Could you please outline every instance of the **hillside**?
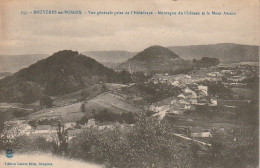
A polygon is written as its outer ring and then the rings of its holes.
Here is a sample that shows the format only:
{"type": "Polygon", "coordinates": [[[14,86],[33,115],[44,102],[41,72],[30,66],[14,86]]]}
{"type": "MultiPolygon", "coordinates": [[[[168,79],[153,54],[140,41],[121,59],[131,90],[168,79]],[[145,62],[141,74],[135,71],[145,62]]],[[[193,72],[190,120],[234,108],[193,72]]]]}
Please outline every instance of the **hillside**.
{"type": "Polygon", "coordinates": [[[122,63],[116,67],[116,70],[120,70],[124,69],[132,72],[141,71],[146,72],[144,73],[161,72],[172,72],[181,71],[190,67],[190,63],[179,58],[180,57],[167,48],[160,46],[152,46],[148,48],[137,54],[132,58],[122,63]]]}
{"type": "MultiPolygon", "coordinates": [[[[111,112],[116,113],[131,112],[136,113],[140,113],[140,108],[137,103],[133,102],[133,97],[140,99],[142,99],[143,95],[137,96],[131,89],[131,93],[127,93],[121,92],[122,88],[128,88],[128,85],[114,84],[106,84],[109,91],[99,94],[94,97],[84,101],[85,107],[87,113],[98,112],[102,110],[106,109],[111,112]]],[[[41,110],[19,118],[20,119],[28,120],[32,120],[47,117],[59,116],[63,122],[74,122],[81,119],[84,115],[81,109],[82,102],[76,102],[78,103],[69,104],[61,106],[56,106],[52,108],[46,108],[41,110]]],[[[59,97],[56,101],[63,101],[67,99],[73,99],[82,95],[78,92],[73,92],[73,93],[65,95],[59,97]]]]}
{"type": "Polygon", "coordinates": [[[133,57],[136,53],[137,52],[131,52],[119,50],[113,50],[109,51],[90,51],[82,52],[83,55],[86,55],[98,61],[98,62],[105,63],[120,63],[128,60],[128,59],[133,57]]]}
{"type": "Polygon", "coordinates": [[[187,59],[190,60],[195,59],[199,59],[203,57],[217,58],[222,62],[227,63],[248,62],[259,62],[259,46],[242,45],[238,44],[228,43],[222,43],[218,44],[202,45],[180,46],[176,46],[168,47],[169,49],[178,55],[183,59],[187,59]]]}
{"type": "Polygon", "coordinates": [[[21,99],[21,97],[28,96],[33,96],[34,92],[36,92],[35,99],[29,101],[37,100],[39,96],[37,95],[39,94],[38,90],[42,89],[43,94],[52,95],[56,95],[69,93],[80,89],[86,86],[97,83],[104,82],[112,82],[117,81],[117,73],[111,69],[108,68],[91,58],[85,56],[73,51],[67,50],[63,50],[65,51],[60,51],[45,59],[41,60],[34,64],[17,72],[12,75],[0,80],[0,101],[8,101],[15,102],[21,99]]]}

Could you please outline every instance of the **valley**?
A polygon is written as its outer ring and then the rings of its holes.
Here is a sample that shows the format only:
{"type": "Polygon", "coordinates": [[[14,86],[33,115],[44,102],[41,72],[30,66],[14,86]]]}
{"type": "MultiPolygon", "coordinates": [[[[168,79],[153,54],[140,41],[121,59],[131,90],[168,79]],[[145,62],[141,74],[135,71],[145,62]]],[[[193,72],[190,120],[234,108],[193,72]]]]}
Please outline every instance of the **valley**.
{"type": "MultiPolygon", "coordinates": [[[[115,69],[108,68],[94,59],[74,51],[66,50],[55,53],[49,57],[41,60],[13,74],[9,74],[0,81],[0,123],[1,133],[0,142],[6,145],[15,144],[16,140],[33,143],[37,149],[51,151],[59,155],[64,155],[82,159],[74,150],[83,142],[90,139],[93,146],[101,144],[127,143],[133,141],[132,137],[146,135],[152,139],[157,137],[149,131],[161,131],[164,137],[174,136],[169,139],[183,145],[199,145],[198,150],[204,153],[211,151],[215,145],[222,142],[215,137],[219,134],[228,134],[231,128],[240,130],[247,129],[255,130],[257,126],[258,107],[259,65],[251,62],[231,63],[223,63],[217,58],[207,57],[195,58],[191,61],[183,59],[169,49],[161,46],[152,46],[147,48],[121,63],[117,61],[115,69]],[[46,149],[38,146],[38,142],[49,145],[46,149]],[[118,139],[112,142],[113,137],[118,139]]],[[[165,141],[166,144],[172,141],[154,139],[155,142],[165,141]]],[[[249,131],[247,136],[255,138],[249,131]]],[[[95,155],[100,155],[94,151],[89,150],[95,155]]],[[[108,150],[117,148],[108,146],[108,150]]],[[[102,153],[103,148],[96,148],[102,153]]],[[[24,150],[24,148],[18,146],[17,149],[24,150]]],[[[137,140],[137,144],[141,142],[137,140]]]]}

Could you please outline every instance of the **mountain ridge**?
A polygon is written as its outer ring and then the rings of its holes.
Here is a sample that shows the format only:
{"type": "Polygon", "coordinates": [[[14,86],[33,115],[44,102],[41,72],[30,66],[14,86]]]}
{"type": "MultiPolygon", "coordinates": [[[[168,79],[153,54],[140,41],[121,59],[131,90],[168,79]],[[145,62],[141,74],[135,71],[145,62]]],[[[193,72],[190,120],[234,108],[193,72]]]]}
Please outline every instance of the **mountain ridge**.
{"type": "Polygon", "coordinates": [[[259,46],[238,44],[234,43],[216,43],[218,44],[199,45],[179,46],[169,46],[168,48],[174,52],[181,56],[181,58],[189,60],[195,59],[199,59],[203,57],[217,58],[223,63],[228,63],[249,62],[259,62],[259,46]]]}
{"type": "MultiPolygon", "coordinates": [[[[167,47],[181,58],[185,60],[199,59],[203,57],[211,57],[218,58],[223,63],[253,62],[259,62],[259,46],[255,45],[248,45],[232,43],[215,43],[217,44],[198,45],[176,46],[169,46],[167,47]]],[[[0,72],[11,72],[13,73],[23,68],[25,68],[39,60],[46,58],[48,54],[26,54],[22,55],[0,55],[0,72]]],[[[98,61],[105,65],[113,68],[117,66],[117,64],[124,62],[136,55],[139,52],[133,52],[121,50],[109,50],[105,51],[91,51],[79,52],[98,61]]]]}

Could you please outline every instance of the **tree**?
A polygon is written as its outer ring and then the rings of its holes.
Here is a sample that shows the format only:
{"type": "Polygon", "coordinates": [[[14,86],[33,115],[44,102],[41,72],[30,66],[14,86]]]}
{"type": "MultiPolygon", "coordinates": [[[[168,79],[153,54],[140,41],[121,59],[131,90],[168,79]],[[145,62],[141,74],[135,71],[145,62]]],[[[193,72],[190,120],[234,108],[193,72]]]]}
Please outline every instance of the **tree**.
{"type": "Polygon", "coordinates": [[[54,140],[53,145],[53,152],[54,154],[58,154],[65,155],[67,153],[68,141],[68,136],[67,138],[68,134],[67,132],[64,128],[64,126],[62,126],[59,122],[57,131],[58,141],[55,142],[54,140]]]}
{"type": "Polygon", "coordinates": [[[131,73],[127,72],[129,71],[124,70],[120,72],[119,71],[118,77],[118,81],[119,81],[124,84],[132,82],[132,77],[131,73]]]}
{"type": "Polygon", "coordinates": [[[86,116],[83,116],[80,120],[76,121],[77,124],[84,125],[86,123],[88,123],[88,119],[90,119],[86,116]]]}
{"type": "Polygon", "coordinates": [[[86,103],[82,103],[81,107],[80,107],[82,112],[84,113],[85,111],[86,113],[85,104],[86,103]]]}
{"type": "Polygon", "coordinates": [[[192,63],[194,63],[196,67],[209,67],[218,65],[220,63],[219,59],[215,58],[204,57],[199,60],[194,59],[193,58],[192,63]]]}
{"type": "Polygon", "coordinates": [[[186,167],[184,168],[194,167],[190,145],[188,141],[183,141],[174,136],[172,129],[167,122],[163,120],[159,122],[157,118],[152,117],[148,118],[143,114],[133,126],[129,126],[125,125],[123,130],[120,126],[115,125],[116,128],[99,130],[96,128],[91,128],[84,131],[77,137],[73,138],[69,147],[70,151],[69,155],[72,157],[77,157],[86,160],[104,164],[105,163],[107,167],[130,168],[142,167],[146,168],[159,167],[170,168],[175,167],[179,168],[186,167]]]}
{"type": "Polygon", "coordinates": [[[53,99],[49,96],[45,96],[47,95],[43,96],[40,100],[40,103],[41,107],[47,107],[48,108],[53,107],[53,99]]]}
{"type": "Polygon", "coordinates": [[[210,151],[209,156],[207,161],[212,164],[211,166],[219,167],[238,168],[243,168],[249,165],[255,167],[257,166],[258,162],[258,148],[259,150],[258,141],[258,128],[245,125],[240,126],[236,126],[230,127],[224,130],[218,130],[216,129],[212,131],[212,141],[211,139],[212,148],[210,151]]]}

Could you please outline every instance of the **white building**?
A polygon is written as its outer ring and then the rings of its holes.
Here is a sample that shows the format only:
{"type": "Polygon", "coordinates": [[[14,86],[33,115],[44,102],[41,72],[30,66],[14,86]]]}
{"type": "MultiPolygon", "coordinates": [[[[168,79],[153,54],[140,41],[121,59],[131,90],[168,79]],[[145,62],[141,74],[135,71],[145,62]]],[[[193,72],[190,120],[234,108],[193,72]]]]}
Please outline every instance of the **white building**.
{"type": "Polygon", "coordinates": [[[198,128],[194,127],[196,128],[191,128],[189,129],[190,133],[190,135],[192,138],[199,137],[205,137],[203,138],[207,137],[211,137],[211,134],[209,130],[204,130],[200,128],[198,128]]]}
{"type": "Polygon", "coordinates": [[[76,122],[68,122],[64,124],[64,129],[73,128],[76,126],[76,122]]]}
{"type": "Polygon", "coordinates": [[[211,106],[217,106],[217,100],[213,99],[211,99],[211,106]]]}
{"type": "Polygon", "coordinates": [[[50,131],[51,126],[49,125],[39,125],[39,127],[38,125],[36,129],[35,129],[33,133],[37,134],[42,133],[49,133],[50,131]]]}
{"type": "Polygon", "coordinates": [[[85,127],[90,128],[91,127],[95,127],[95,119],[89,119],[87,123],[86,122],[85,127]]]}
{"type": "Polygon", "coordinates": [[[26,123],[23,123],[17,126],[19,130],[21,135],[25,135],[29,136],[31,132],[32,128],[31,126],[26,123]]]}
{"type": "Polygon", "coordinates": [[[204,95],[208,95],[208,86],[198,85],[198,90],[202,91],[202,92],[206,94],[204,95]]]}
{"type": "Polygon", "coordinates": [[[81,129],[78,129],[74,130],[68,130],[68,140],[70,140],[75,137],[79,135],[82,131],[81,129]]]}

